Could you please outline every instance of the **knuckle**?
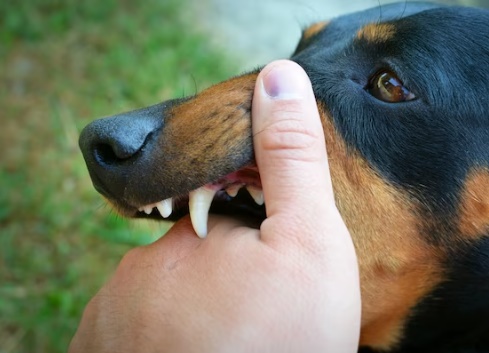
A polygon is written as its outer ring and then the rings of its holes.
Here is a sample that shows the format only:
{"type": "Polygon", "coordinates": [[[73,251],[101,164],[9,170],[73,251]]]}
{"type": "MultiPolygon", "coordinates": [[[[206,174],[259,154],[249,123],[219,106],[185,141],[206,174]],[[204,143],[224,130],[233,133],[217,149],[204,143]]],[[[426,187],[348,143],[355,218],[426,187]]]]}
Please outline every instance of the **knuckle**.
{"type": "Polygon", "coordinates": [[[100,295],[98,292],[98,294],[91,298],[85,307],[83,312],[83,316],[86,317],[91,317],[95,315],[99,309],[100,299],[100,295]]]}
{"type": "Polygon", "coordinates": [[[281,111],[281,119],[274,119],[258,133],[262,150],[263,149],[270,152],[275,151],[293,152],[299,154],[303,157],[310,155],[310,151],[320,146],[321,136],[319,133],[306,124],[301,119],[297,117],[298,113],[289,111],[285,112],[281,111]]]}
{"type": "Polygon", "coordinates": [[[141,258],[144,258],[142,252],[144,251],[142,247],[131,248],[127,253],[126,252],[123,256],[120,262],[120,266],[124,267],[128,266],[129,267],[135,266],[134,265],[141,261],[141,258]]]}
{"type": "Polygon", "coordinates": [[[151,255],[148,251],[148,247],[137,247],[128,251],[122,258],[116,270],[115,275],[112,282],[116,285],[118,284],[118,280],[125,279],[130,279],[144,271],[141,269],[147,269],[151,267],[151,255]]]}

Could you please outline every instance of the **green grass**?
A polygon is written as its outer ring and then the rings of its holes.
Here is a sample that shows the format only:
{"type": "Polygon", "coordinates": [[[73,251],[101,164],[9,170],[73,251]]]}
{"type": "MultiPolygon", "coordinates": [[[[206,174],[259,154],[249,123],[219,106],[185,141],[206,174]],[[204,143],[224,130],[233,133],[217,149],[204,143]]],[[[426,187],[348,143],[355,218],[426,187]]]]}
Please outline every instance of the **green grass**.
{"type": "Polygon", "coordinates": [[[111,273],[122,255],[132,246],[151,242],[166,231],[168,224],[124,220],[117,217],[93,189],[77,144],[78,134],[82,127],[95,118],[152,104],[159,101],[192,93],[236,73],[236,68],[205,40],[205,36],[193,25],[198,16],[184,0],[151,0],[143,2],[105,0],[32,0],[0,2],[0,273],[0,352],[64,352],[76,328],[84,306],[111,273]]]}

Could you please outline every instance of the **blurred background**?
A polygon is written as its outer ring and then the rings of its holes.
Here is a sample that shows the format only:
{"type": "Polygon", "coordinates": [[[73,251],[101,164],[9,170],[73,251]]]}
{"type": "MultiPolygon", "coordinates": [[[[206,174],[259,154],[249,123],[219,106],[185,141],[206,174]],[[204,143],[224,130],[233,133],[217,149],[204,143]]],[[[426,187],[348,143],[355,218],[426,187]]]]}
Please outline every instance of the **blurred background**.
{"type": "MultiPolygon", "coordinates": [[[[293,50],[303,26],[343,13],[390,2],[385,0],[259,0],[149,0],[137,2],[129,0],[34,0],[16,1],[0,1],[0,353],[21,352],[65,352],[86,304],[112,272],[123,254],[131,247],[152,242],[166,232],[169,224],[122,220],[116,216],[93,189],[77,144],[79,132],[87,123],[96,118],[195,93],[219,81],[275,59],[287,57],[293,50]]],[[[487,0],[445,1],[446,2],[489,6],[487,0]]]]}

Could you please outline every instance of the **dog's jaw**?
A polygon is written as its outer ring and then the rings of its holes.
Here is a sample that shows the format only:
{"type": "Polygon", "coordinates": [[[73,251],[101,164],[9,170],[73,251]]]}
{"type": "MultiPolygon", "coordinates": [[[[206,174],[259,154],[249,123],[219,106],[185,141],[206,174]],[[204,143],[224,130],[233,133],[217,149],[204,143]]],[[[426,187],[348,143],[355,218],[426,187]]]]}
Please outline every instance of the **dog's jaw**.
{"type": "Polygon", "coordinates": [[[189,212],[193,227],[196,233],[199,237],[204,238],[207,234],[207,227],[208,215],[211,205],[215,198],[220,201],[225,201],[236,196],[241,188],[246,189],[251,197],[258,206],[264,205],[264,197],[258,172],[256,167],[250,167],[230,174],[222,178],[217,183],[210,183],[189,192],[188,195],[173,197],[151,204],[139,207],[138,211],[150,215],[155,208],[163,218],[169,218],[173,212],[174,206],[177,208],[183,204],[188,203],[189,212]]]}

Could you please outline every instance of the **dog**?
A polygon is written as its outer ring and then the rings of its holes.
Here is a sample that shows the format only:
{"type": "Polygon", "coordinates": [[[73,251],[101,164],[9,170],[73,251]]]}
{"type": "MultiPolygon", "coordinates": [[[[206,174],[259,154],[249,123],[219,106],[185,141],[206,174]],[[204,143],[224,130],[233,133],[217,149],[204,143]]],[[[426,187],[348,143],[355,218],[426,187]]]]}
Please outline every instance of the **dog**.
{"type": "MultiPolygon", "coordinates": [[[[362,297],[362,319],[359,352],[424,353],[472,353],[489,351],[489,10],[409,2],[388,5],[317,23],[306,29],[291,59],[304,68],[312,83],[323,124],[337,206],[353,238],[359,261],[362,297]]],[[[205,237],[208,211],[217,214],[245,215],[262,221],[265,216],[259,173],[254,160],[250,117],[252,94],[259,69],[211,87],[192,97],[167,101],[150,107],[94,121],[81,132],[80,145],[95,188],[124,216],[176,220],[189,213],[196,233],[205,237]]]]}

